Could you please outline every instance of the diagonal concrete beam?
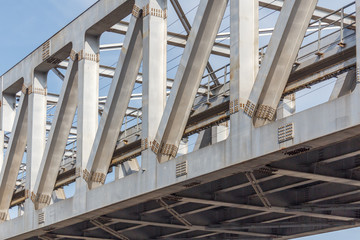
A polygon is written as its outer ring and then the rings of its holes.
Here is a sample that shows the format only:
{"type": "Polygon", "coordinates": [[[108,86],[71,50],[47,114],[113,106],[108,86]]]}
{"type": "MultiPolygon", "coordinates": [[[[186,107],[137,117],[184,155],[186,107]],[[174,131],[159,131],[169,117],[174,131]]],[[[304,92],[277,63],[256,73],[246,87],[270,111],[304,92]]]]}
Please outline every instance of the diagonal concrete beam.
{"type": "Polygon", "coordinates": [[[35,208],[38,209],[50,204],[51,195],[53,191],[60,166],[68,139],[69,134],[71,129],[77,106],[78,90],[78,59],[69,60],[69,67],[66,73],[54,117],[46,145],[39,172],[36,181],[34,191],[34,200],[35,208]]]}
{"type": "Polygon", "coordinates": [[[1,171],[0,180],[0,222],[7,220],[7,214],[13,194],[14,188],[15,187],[19,169],[21,164],[25,149],[27,141],[28,110],[28,96],[27,89],[23,88],[24,92],[20,97],[19,106],[15,118],[15,123],[13,126],[12,132],[8,149],[5,156],[5,162],[1,171]]]}
{"type": "Polygon", "coordinates": [[[254,119],[255,128],[274,120],[276,114],[276,110],[289,77],[295,60],[302,42],[312,15],[317,4],[317,0],[305,1],[307,0],[300,0],[298,1],[286,1],[283,6],[276,24],[274,32],[271,39],[254,84],[244,110],[245,113],[254,119]]]}
{"type": "Polygon", "coordinates": [[[122,122],[124,118],[139,69],[142,58],[143,48],[143,38],[142,34],[143,20],[132,15],[129,27],[129,30],[125,38],[124,45],[122,49],[108,96],[92,148],[89,160],[83,176],[88,183],[88,187],[91,189],[104,183],[106,176],[121,128],[122,122]]]}
{"type": "MultiPolygon", "coordinates": [[[[184,13],[182,8],[178,0],[170,0],[171,3],[177,15],[187,34],[188,36],[191,30],[191,26],[187,18],[185,13],[184,13]]],[[[214,71],[209,61],[208,60],[206,67],[207,70],[212,80],[215,84],[215,85],[219,85],[220,84],[215,74],[213,73],[214,71]]]]}
{"type": "Polygon", "coordinates": [[[167,161],[171,158],[176,156],[179,144],[182,136],[196,95],[197,89],[200,84],[211,50],[213,44],[224,14],[228,0],[210,1],[201,0],[189,38],[176,75],[173,87],[166,105],[164,113],[157,133],[151,147],[154,152],[158,155],[158,161],[163,162],[167,161]]]}

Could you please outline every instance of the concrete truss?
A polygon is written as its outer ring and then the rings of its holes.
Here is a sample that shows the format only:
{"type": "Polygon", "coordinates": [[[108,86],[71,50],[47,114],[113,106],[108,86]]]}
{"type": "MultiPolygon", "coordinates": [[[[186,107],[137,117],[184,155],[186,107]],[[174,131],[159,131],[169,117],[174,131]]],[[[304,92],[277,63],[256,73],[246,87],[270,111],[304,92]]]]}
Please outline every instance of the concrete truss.
{"type": "Polygon", "coordinates": [[[185,1],[171,0],[100,0],[13,67],[1,76],[0,93],[0,170],[0,239],[83,239],[87,240],[114,239],[287,239],[360,226],[360,136],[359,46],[360,32],[356,17],[360,14],[360,0],[333,11],[319,6],[317,0],[282,1],[262,0],[198,0],[199,5],[187,12],[185,1]],[[300,91],[326,81],[334,83],[329,100],[300,112],[296,111],[300,91]],[[259,12],[264,8],[280,12],[275,25],[268,29],[259,29],[259,12]],[[169,46],[181,52],[175,76],[169,76],[169,46]],[[121,50],[115,67],[103,65],[100,58],[104,51],[121,50]],[[125,35],[122,43],[100,44],[101,35],[106,32],[125,35]],[[59,94],[48,93],[49,71],[62,85],[59,94]],[[185,33],[167,30],[170,9],[185,33]],[[107,95],[99,95],[103,78],[112,79],[107,95]],[[270,35],[269,44],[259,48],[259,38],[270,35]],[[71,183],[75,194],[69,198],[64,187],[71,183]],[[14,218],[8,212],[18,207],[18,217],[14,218]],[[193,23],[188,13],[196,8],[193,23]],[[211,59],[223,59],[221,64],[211,59]]]}

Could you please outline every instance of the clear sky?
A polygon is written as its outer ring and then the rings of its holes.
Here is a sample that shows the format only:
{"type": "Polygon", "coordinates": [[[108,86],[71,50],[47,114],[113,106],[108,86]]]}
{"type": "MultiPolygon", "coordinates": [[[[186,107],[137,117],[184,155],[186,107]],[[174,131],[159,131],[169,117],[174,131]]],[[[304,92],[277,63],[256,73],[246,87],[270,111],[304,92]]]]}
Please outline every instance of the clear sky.
{"type": "MultiPolygon", "coordinates": [[[[93,4],[97,0],[0,0],[0,67],[0,76],[54,34],[68,23],[93,4]]],[[[301,238],[303,240],[321,240],[360,239],[360,228],[341,231],[311,237],[301,238]]],[[[339,8],[352,0],[319,0],[320,5],[335,9],[339,8]]],[[[189,1],[179,0],[182,3],[189,1]]]]}

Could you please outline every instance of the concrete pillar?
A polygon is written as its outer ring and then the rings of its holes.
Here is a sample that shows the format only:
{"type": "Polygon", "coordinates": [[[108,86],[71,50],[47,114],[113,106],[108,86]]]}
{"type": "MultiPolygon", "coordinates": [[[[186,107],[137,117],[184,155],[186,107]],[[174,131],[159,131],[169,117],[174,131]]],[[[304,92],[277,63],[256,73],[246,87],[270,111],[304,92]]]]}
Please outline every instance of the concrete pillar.
{"type": "Polygon", "coordinates": [[[295,93],[294,93],[284,97],[283,100],[281,100],[277,109],[277,119],[279,119],[287,117],[295,113],[296,109],[295,93]]]}
{"type": "Polygon", "coordinates": [[[163,113],[166,102],[166,63],[167,41],[167,20],[166,16],[167,12],[167,0],[145,0],[143,9],[145,10],[143,13],[143,44],[144,48],[143,53],[143,77],[142,92],[143,96],[142,101],[142,143],[143,147],[142,158],[142,167],[149,170],[156,160],[156,156],[150,149],[150,145],[153,141],[156,135],[163,113]],[[159,16],[151,15],[152,8],[161,13],[159,16]]]}
{"type": "MultiPolygon", "coordinates": [[[[230,48],[230,113],[235,114],[239,111],[244,109],[254,83],[259,67],[259,57],[258,14],[258,0],[230,0],[230,30],[231,28],[230,48]]],[[[239,124],[237,115],[231,116],[231,127],[235,127],[239,124]]]]}
{"type": "Polygon", "coordinates": [[[258,71],[259,59],[258,13],[258,0],[230,0],[230,107],[230,126],[231,130],[230,134],[230,138],[239,139],[239,136],[246,140],[240,142],[236,140],[230,141],[228,152],[235,156],[239,156],[240,149],[242,149],[241,153],[245,156],[250,155],[252,147],[249,140],[251,136],[252,122],[243,112],[246,103],[254,83],[258,71]]]}
{"type": "MultiPolygon", "coordinates": [[[[79,61],[78,80],[78,99],[77,122],[77,157],[76,166],[82,174],[87,165],[91,150],[95,137],[98,126],[98,107],[99,85],[99,36],[86,35],[83,45],[81,49],[75,49],[78,54],[79,61]]],[[[76,185],[76,192],[86,191],[87,187],[83,178],[77,178],[76,185]]]]}
{"type": "MultiPolygon", "coordinates": [[[[28,112],[27,148],[26,161],[26,177],[25,188],[29,193],[33,193],[41,162],[45,147],[46,139],[46,125],[47,103],[47,72],[39,72],[35,71],[31,82],[25,80],[25,84],[28,88],[29,99],[28,112]]],[[[25,200],[25,212],[29,219],[32,218],[32,214],[34,210],[34,206],[30,198],[25,200]]]]}

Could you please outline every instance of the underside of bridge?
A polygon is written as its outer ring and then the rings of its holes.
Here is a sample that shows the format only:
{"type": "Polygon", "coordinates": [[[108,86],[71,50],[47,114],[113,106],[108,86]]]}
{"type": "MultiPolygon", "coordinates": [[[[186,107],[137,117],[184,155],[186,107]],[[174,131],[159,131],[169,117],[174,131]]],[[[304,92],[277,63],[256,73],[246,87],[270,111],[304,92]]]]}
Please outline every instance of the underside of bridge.
{"type": "MultiPolygon", "coordinates": [[[[217,239],[286,239],[344,229],[359,226],[360,209],[360,184],[359,177],[360,157],[360,137],[352,137],[326,146],[313,149],[304,149],[304,153],[297,154],[286,151],[279,153],[287,156],[279,161],[276,157],[263,168],[250,172],[240,172],[231,174],[220,172],[212,174],[217,176],[207,176],[185,182],[178,186],[179,191],[171,191],[161,197],[143,201],[126,208],[110,211],[106,214],[96,213],[97,217],[78,222],[69,226],[48,228],[46,236],[52,239],[111,239],[115,237],[119,239],[200,239],[204,238],[217,239]]],[[[359,128],[350,130],[358,133],[359,128]]]]}
{"type": "Polygon", "coordinates": [[[1,76],[0,143],[4,145],[0,157],[0,239],[78,239],[91,240],[114,239],[290,239],[360,226],[360,69],[360,32],[357,17],[360,12],[360,0],[347,2],[337,9],[330,9],[314,0],[195,0],[100,0],[1,76]],[[50,92],[55,81],[61,81],[61,88],[50,92]]]}

